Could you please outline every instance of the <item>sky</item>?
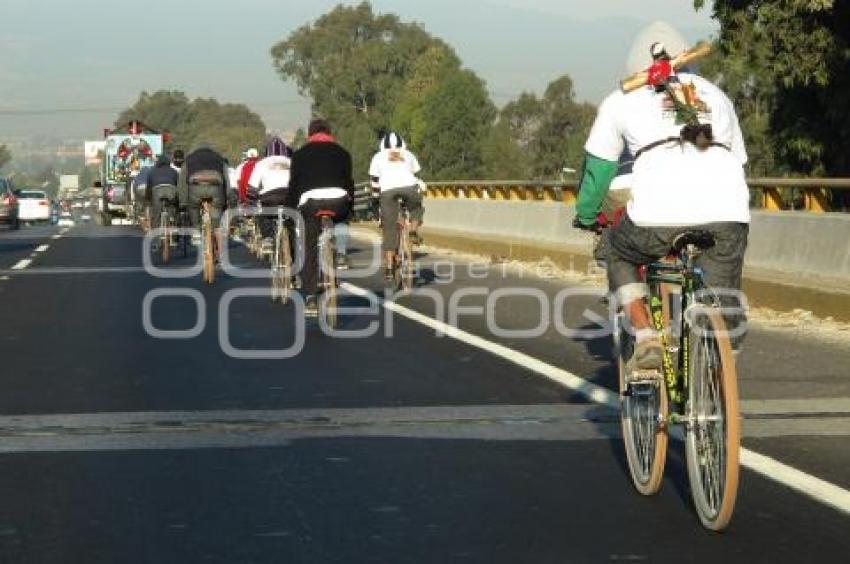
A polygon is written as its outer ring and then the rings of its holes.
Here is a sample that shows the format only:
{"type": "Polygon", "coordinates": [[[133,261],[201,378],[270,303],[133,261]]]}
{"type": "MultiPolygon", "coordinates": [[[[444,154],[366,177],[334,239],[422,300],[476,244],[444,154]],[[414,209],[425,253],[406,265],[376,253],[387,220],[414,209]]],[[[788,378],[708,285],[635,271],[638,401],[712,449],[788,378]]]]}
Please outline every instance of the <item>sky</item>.
{"type": "MultiPolygon", "coordinates": [[[[269,53],[269,47],[338,4],[339,0],[145,0],[136,3],[101,0],[1,0],[0,11],[0,142],[39,136],[66,138],[97,138],[121,110],[133,104],[141,90],[178,89],[192,96],[215,97],[220,101],[244,103],[262,116],[270,131],[288,132],[303,124],[309,116],[309,101],[275,74],[269,53]]],[[[708,8],[696,13],[690,0],[372,0],[375,11],[396,13],[404,19],[416,21],[454,47],[465,64],[485,79],[494,101],[500,106],[524,91],[541,92],[549,82],[567,72],[573,78],[578,98],[597,103],[623,75],[625,57],[633,37],[649,22],[662,18],[676,25],[690,41],[710,37],[718,31],[708,8]]]]}

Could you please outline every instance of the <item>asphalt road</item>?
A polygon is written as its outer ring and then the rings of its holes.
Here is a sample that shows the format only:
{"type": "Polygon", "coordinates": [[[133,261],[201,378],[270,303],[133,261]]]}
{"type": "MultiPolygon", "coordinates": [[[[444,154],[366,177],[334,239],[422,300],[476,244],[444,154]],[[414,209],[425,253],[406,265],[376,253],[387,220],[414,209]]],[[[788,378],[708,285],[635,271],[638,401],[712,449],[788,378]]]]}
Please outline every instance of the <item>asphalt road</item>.
{"type": "MultiPolygon", "coordinates": [[[[793,488],[810,477],[825,480],[846,496],[850,487],[850,347],[754,329],[739,360],[747,448],[804,472],[805,479],[744,467],[737,509],[730,530],[720,536],[703,531],[691,507],[681,448],[674,443],[662,492],[650,500],[635,493],[627,477],[615,412],[517,362],[483,349],[474,341],[441,336],[414,317],[444,318],[454,297],[462,308],[483,307],[496,288],[526,288],[528,296],[503,296],[490,314],[460,314],[457,325],[471,335],[576,375],[607,391],[615,386],[607,338],[565,339],[551,322],[535,338],[493,334],[493,324],[504,330],[532,329],[541,322],[540,307],[528,294],[551,298],[565,287],[561,282],[516,274],[497,265],[472,265],[436,255],[421,257],[427,295],[399,299],[409,314],[344,314],[341,330],[375,332],[363,338],[331,338],[312,322],[301,327],[294,306],[273,305],[264,297],[234,297],[234,292],[266,288],[265,281],[220,273],[215,286],[203,287],[199,277],[162,279],[144,271],[142,239],[134,228],[81,225],[68,230],[48,227],[0,233],[0,562],[242,562],[309,563],[410,562],[552,563],[575,562],[828,562],[845,560],[850,546],[850,515],[793,488]],[[195,338],[155,338],[145,329],[143,304],[149,303],[149,324],[161,331],[187,331],[204,319],[195,338]],[[299,353],[287,359],[242,359],[226,354],[224,344],[236,348],[236,356],[293,347],[299,353]],[[150,300],[152,290],[182,293],[150,300]]],[[[603,311],[595,297],[570,298],[560,320],[570,328],[589,326],[584,310],[603,311]]],[[[350,257],[357,268],[370,264],[374,252],[362,241],[355,243],[350,257]]],[[[381,294],[378,277],[349,277],[350,285],[381,294]]],[[[230,251],[236,267],[258,268],[237,244],[230,251]]],[[[347,296],[342,305],[364,308],[372,303],[361,296],[347,296]]],[[[170,268],[190,267],[194,256],[170,268]]]]}

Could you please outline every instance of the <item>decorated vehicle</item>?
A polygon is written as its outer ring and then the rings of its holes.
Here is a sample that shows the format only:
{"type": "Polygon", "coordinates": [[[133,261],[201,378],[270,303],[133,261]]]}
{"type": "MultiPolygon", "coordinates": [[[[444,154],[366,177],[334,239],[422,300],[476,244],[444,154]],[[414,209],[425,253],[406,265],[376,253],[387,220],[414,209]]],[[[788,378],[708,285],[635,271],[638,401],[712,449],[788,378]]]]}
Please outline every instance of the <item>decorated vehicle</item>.
{"type": "Polygon", "coordinates": [[[163,154],[164,135],[139,121],[135,120],[119,128],[104,131],[105,139],[104,157],[102,167],[102,181],[103,191],[100,209],[105,224],[111,224],[114,218],[118,218],[132,221],[138,219],[134,204],[141,197],[140,193],[133,194],[133,180],[144,168],[153,166],[157,158],[163,154]]]}

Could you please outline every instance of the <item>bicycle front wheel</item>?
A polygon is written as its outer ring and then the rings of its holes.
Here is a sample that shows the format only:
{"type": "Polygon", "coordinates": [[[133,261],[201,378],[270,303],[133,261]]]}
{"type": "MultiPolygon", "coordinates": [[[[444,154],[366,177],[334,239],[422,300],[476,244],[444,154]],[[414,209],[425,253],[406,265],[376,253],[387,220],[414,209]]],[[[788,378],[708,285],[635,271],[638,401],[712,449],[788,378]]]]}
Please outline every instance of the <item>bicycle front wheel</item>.
{"type": "Polygon", "coordinates": [[[621,422],[622,432],[629,471],[635,488],[640,494],[648,496],[657,493],[662,483],[668,443],[668,437],[665,423],[668,417],[668,400],[666,386],[660,377],[653,382],[640,383],[628,382],[625,366],[633,351],[634,345],[634,338],[624,326],[624,317],[622,313],[616,318],[615,331],[615,345],[618,364],[621,404],[621,422]]]}
{"type": "Polygon", "coordinates": [[[692,497],[699,517],[705,527],[714,531],[722,531],[728,526],[735,506],[739,477],[740,423],[736,369],[731,347],[723,319],[716,309],[704,307],[693,310],[689,335],[690,358],[689,369],[688,408],[689,422],[686,439],[686,458],[692,497]]]}
{"type": "Polygon", "coordinates": [[[398,253],[397,284],[397,288],[401,290],[409,290],[413,288],[413,262],[412,245],[409,234],[411,234],[407,226],[400,228],[399,239],[400,241],[398,253]]]}

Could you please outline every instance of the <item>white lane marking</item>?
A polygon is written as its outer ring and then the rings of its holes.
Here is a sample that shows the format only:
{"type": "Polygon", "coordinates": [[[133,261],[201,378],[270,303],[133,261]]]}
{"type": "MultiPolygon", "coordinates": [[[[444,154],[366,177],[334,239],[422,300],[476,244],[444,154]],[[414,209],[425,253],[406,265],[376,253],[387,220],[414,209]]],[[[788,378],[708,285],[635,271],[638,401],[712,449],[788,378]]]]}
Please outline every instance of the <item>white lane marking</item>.
{"type": "Polygon", "coordinates": [[[5,275],[4,276],[0,276],[0,281],[6,281],[10,280],[10,277],[5,275]]]}
{"type": "Polygon", "coordinates": [[[740,461],[742,465],[762,475],[786,486],[815,500],[845,513],[850,513],[850,492],[831,483],[796,469],[767,456],[766,456],[742,447],[740,461]]]}
{"type": "Polygon", "coordinates": [[[43,244],[38,247],[35,250],[36,253],[42,253],[48,250],[49,249],[49,245],[45,244],[43,244]]]}
{"type": "Polygon", "coordinates": [[[56,240],[61,239],[63,235],[60,233],[58,234],[54,234],[51,238],[51,239],[56,240]]]}
{"type": "Polygon", "coordinates": [[[13,266],[12,265],[12,270],[22,270],[26,268],[32,263],[32,259],[23,259],[19,261],[13,266]]]}
{"type": "MultiPolygon", "coordinates": [[[[567,371],[556,367],[525,354],[510,349],[409,309],[396,303],[379,300],[384,307],[402,316],[439,331],[445,335],[486,351],[541,375],[574,391],[597,403],[619,409],[620,403],[618,394],[567,371]]],[[[751,450],[741,447],[741,464],[746,467],[778,483],[847,514],[850,514],[850,492],[835,485],[751,450]]],[[[371,293],[367,290],[345,282],[339,285],[354,295],[365,297],[371,293]]]]}
{"type": "MultiPolygon", "coordinates": [[[[37,276],[41,275],[96,274],[135,273],[147,272],[144,267],[36,267],[21,271],[17,271],[13,274],[20,275],[26,275],[37,276]]],[[[4,270],[0,269],[0,274],[11,273],[11,270],[4,270]]]]}
{"type": "MultiPolygon", "coordinates": [[[[620,403],[618,394],[608,389],[590,382],[572,373],[544,362],[525,354],[488,340],[409,309],[394,302],[381,301],[382,305],[387,309],[440,332],[450,337],[491,353],[508,361],[546,377],[578,393],[596,403],[619,409],[620,403]]],[[[348,283],[342,283],[340,286],[354,295],[364,297],[368,295],[368,291],[348,283]]]]}

